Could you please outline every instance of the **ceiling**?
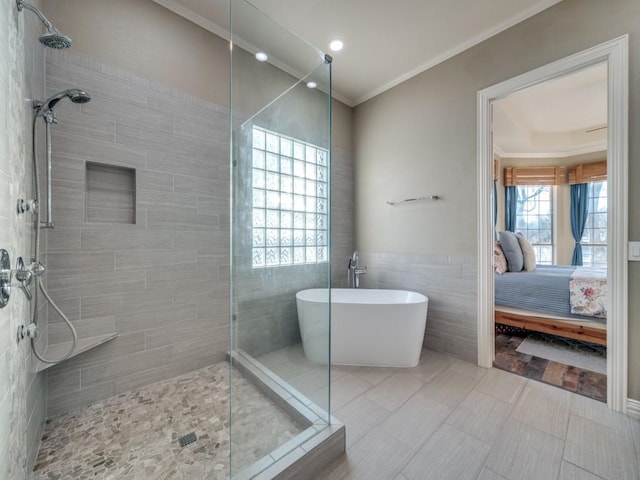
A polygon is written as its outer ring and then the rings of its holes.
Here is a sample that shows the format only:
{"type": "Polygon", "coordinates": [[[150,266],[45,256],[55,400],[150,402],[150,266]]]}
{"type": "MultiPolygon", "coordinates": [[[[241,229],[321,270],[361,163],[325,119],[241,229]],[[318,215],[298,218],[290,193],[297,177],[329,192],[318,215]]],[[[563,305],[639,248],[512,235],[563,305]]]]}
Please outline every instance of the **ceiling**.
{"type": "Polygon", "coordinates": [[[607,64],[603,63],[513,94],[493,103],[493,118],[494,146],[496,153],[502,157],[565,157],[580,154],[606,150],[607,132],[607,64]]]}
{"type": "MultiPolygon", "coordinates": [[[[421,72],[561,1],[557,0],[402,0],[395,2],[386,0],[251,0],[255,6],[323,52],[331,54],[334,60],[332,75],[334,96],[351,106],[359,104],[421,72]],[[327,44],[338,37],[345,43],[342,52],[331,53],[327,44]]],[[[222,37],[229,39],[229,0],[153,0],[165,7],[222,37]]],[[[291,73],[307,73],[296,65],[295,55],[280,54],[273,63],[291,73]]],[[[268,40],[262,38],[260,46],[249,38],[243,48],[269,51],[268,40]]]]}

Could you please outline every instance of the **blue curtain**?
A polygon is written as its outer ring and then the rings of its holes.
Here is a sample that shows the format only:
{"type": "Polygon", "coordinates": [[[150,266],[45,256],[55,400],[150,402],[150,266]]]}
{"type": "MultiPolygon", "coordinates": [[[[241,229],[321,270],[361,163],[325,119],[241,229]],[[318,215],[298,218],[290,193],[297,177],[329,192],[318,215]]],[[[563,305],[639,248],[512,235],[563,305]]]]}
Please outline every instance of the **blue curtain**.
{"type": "Polygon", "coordinates": [[[516,225],[517,197],[517,186],[505,186],[505,229],[514,233],[516,225]]]}
{"type": "Polygon", "coordinates": [[[588,214],[588,184],[585,183],[571,185],[571,209],[570,213],[572,233],[575,241],[575,246],[572,259],[572,265],[581,266],[583,262],[581,240],[583,236],[588,214]]]}
{"type": "Polygon", "coordinates": [[[495,228],[497,224],[497,211],[498,207],[497,202],[497,180],[493,180],[493,210],[494,230],[494,234],[496,234],[495,229],[497,228],[495,228]]]}

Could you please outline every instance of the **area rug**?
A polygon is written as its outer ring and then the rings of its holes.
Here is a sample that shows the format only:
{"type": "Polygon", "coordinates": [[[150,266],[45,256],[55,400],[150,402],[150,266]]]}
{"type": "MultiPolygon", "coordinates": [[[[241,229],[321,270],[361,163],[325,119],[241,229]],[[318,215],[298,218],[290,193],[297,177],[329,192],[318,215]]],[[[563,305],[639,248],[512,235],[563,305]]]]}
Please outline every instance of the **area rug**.
{"type": "Polygon", "coordinates": [[[607,375],[606,374],[606,353],[604,347],[592,346],[583,343],[562,338],[549,336],[549,337],[536,334],[529,336],[523,340],[516,350],[517,352],[542,358],[567,365],[571,365],[583,369],[607,375]]]}

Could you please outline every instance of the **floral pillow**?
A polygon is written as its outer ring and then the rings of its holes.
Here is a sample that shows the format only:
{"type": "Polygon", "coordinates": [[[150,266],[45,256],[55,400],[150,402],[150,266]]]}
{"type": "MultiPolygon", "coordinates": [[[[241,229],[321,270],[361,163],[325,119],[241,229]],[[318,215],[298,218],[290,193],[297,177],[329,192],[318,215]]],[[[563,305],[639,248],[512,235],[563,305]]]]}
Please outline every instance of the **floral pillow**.
{"type": "Polygon", "coordinates": [[[494,261],[493,260],[494,267],[494,271],[499,274],[503,274],[508,270],[508,266],[507,261],[501,246],[498,242],[495,242],[493,251],[494,261]]]}

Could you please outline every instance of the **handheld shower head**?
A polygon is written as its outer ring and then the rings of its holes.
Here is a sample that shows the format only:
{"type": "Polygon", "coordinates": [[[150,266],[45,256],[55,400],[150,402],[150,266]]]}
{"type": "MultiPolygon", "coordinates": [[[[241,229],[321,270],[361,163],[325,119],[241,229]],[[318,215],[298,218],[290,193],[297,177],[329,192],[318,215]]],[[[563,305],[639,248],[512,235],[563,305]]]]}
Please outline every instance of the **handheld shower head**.
{"type": "Polygon", "coordinates": [[[44,45],[51,48],[60,49],[68,48],[71,46],[72,42],[71,38],[63,34],[56,28],[50,22],[39,10],[23,0],[16,0],[17,8],[20,13],[25,8],[36,14],[41,21],[45,26],[47,31],[39,37],[39,41],[44,45]]]}
{"type": "Polygon", "coordinates": [[[78,89],[69,89],[58,93],[52,96],[43,103],[41,108],[45,111],[49,111],[53,109],[58,102],[64,98],[68,98],[74,103],[82,104],[90,101],[91,97],[88,93],[82,90],[78,89]]]}

